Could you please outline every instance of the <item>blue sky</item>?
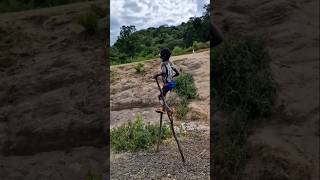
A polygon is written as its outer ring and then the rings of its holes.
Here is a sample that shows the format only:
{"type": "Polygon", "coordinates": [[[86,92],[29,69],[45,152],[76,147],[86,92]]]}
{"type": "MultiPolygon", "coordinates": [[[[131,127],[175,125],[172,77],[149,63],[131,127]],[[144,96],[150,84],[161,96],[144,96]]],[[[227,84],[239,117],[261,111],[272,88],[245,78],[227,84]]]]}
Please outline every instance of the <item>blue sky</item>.
{"type": "Polygon", "coordinates": [[[201,16],[204,11],[203,6],[209,3],[209,0],[110,0],[110,44],[113,45],[119,35],[121,25],[135,25],[137,30],[144,29],[150,27],[157,27],[164,24],[171,25],[179,25],[180,23],[188,21],[190,17],[201,16]]]}

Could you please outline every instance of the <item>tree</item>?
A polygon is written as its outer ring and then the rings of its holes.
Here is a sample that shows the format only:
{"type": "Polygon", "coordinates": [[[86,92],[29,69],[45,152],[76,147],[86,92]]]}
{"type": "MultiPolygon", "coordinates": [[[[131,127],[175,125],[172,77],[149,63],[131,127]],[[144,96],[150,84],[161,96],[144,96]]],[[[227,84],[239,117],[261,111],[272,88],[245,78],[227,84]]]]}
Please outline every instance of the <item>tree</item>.
{"type": "Polygon", "coordinates": [[[134,25],[129,25],[131,26],[122,26],[120,29],[120,35],[119,39],[127,38],[128,37],[133,33],[137,30],[136,29],[134,25]]]}

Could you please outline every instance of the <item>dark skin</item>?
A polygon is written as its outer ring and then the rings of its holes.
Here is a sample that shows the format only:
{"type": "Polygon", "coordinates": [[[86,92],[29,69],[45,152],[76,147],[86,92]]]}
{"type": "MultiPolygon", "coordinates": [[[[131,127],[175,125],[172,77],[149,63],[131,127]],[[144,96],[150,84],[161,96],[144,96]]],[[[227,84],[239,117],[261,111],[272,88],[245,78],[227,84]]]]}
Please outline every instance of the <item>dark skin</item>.
{"type": "MultiPolygon", "coordinates": [[[[159,73],[157,74],[156,74],[152,77],[155,78],[156,78],[160,76],[164,75],[164,73],[159,73]]],[[[175,71],[175,75],[173,77],[179,76],[179,72],[175,69],[172,69],[175,71]]]]}

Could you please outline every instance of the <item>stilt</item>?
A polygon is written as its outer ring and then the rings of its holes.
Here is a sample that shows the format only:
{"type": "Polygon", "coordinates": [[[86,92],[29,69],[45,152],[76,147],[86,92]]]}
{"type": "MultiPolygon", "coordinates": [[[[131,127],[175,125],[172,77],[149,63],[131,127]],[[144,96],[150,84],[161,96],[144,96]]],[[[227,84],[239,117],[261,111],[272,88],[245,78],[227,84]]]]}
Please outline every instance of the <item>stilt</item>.
{"type": "Polygon", "coordinates": [[[156,152],[160,151],[159,150],[159,145],[161,140],[162,132],[162,121],[163,113],[160,113],[160,122],[159,131],[158,140],[156,152]]]}
{"type": "MultiPolygon", "coordinates": [[[[185,164],[185,159],[183,154],[182,149],[180,146],[180,144],[176,136],[174,129],[172,114],[172,110],[168,105],[165,100],[162,90],[160,86],[157,78],[155,78],[156,82],[160,92],[161,97],[163,101],[163,107],[167,113],[168,117],[170,121],[172,133],[174,137],[178,147],[184,166],[185,164]]],[[[160,113],[160,127],[157,147],[156,151],[158,151],[162,133],[162,121],[163,113],[160,113]]]]}
{"type": "Polygon", "coordinates": [[[184,165],[185,165],[185,159],[183,154],[182,149],[180,146],[180,144],[176,136],[173,123],[173,119],[171,115],[168,114],[168,117],[170,121],[172,133],[174,137],[178,147],[182,160],[184,165]]]}

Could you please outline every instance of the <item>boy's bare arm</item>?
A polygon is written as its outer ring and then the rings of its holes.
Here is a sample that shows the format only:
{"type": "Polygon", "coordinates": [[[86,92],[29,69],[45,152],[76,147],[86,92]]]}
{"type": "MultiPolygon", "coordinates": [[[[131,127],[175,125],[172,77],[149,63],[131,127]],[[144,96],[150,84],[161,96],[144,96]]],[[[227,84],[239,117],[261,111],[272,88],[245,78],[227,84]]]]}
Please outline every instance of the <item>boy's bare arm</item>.
{"type": "Polygon", "coordinates": [[[161,72],[156,74],[152,77],[154,78],[158,78],[156,77],[161,76],[165,73],[161,72]]]}
{"type": "Polygon", "coordinates": [[[176,67],[173,67],[173,69],[175,72],[174,76],[172,77],[176,77],[179,76],[180,73],[179,72],[176,67]]]}

